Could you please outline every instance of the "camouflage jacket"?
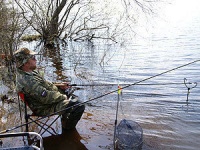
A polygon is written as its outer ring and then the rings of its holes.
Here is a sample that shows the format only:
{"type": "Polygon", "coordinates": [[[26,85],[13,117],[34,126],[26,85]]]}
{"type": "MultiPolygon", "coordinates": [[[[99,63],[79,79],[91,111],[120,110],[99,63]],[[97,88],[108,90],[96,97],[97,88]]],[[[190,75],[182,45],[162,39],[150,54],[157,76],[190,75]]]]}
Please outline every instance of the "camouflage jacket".
{"type": "Polygon", "coordinates": [[[49,82],[44,79],[39,73],[35,71],[31,72],[25,72],[19,69],[17,71],[16,85],[17,89],[18,92],[22,92],[25,94],[25,98],[28,103],[29,107],[38,115],[46,115],[54,112],[54,109],[57,103],[66,99],[67,98],[65,94],[62,94],[56,86],[49,82]]]}

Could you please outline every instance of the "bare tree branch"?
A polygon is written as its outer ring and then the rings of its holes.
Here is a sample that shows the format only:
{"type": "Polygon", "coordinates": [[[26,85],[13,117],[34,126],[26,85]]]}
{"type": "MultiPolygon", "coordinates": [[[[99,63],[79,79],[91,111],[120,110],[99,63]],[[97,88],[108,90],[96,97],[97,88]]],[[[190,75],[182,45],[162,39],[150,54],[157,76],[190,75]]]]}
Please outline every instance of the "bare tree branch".
{"type": "MultiPolygon", "coordinates": [[[[42,35],[44,40],[51,42],[53,42],[53,39],[58,37],[61,38],[65,38],[76,39],[81,37],[81,39],[86,38],[91,40],[98,37],[103,37],[107,39],[114,39],[114,36],[118,36],[128,29],[134,31],[134,27],[131,25],[136,23],[135,16],[139,15],[138,10],[142,11],[145,14],[149,14],[153,13],[153,4],[162,0],[117,0],[116,2],[123,5],[116,5],[106,0],[102,0],[102,5],[99,5],[99,2],[95,0],[45,0],[24,0],[23,2],[19,0],[14,0],[22,11],[24,18],[31,27],[40,34],[42,35]]],[[[114,2],[114,0],[111,1],[114,2]]]]}

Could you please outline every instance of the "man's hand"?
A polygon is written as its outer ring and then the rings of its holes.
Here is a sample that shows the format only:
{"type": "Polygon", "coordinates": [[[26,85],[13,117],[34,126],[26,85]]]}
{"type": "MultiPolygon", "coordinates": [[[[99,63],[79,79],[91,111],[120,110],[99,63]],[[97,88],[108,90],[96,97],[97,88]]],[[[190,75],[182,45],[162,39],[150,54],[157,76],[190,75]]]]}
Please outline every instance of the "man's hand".
{"type": "Polygon", "coordinates": [[[54,85],[63,90],[65,90],[69,88],[71,88],[71,86],[69,84],[71,83],[67,82],[63,82],[61,83],[54,83],[54,85]]]}

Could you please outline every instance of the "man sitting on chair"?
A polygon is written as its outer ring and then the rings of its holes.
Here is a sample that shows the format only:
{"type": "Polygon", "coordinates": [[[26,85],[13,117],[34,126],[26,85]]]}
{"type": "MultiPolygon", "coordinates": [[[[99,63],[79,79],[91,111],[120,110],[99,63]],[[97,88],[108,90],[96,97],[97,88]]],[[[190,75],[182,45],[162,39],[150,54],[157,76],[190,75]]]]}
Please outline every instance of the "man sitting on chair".
{"type": "Polygon", "coordinates": [[[80,119],[84,111],[85,107],[84,105],[79,105],[80,103],[77,96],[73,95],[68,96],[63,92],[67,89],[71,87],[67,84],[56,86],[54,84],[47,81],[35,70],[36,68],[36,63],[35,52],[30,50],[26,48],[22,48],[14,52],[15,62],[16,60],[17,71],[16,84],[18,93],[19,92],[23,92],[26,98],[26,100],[30,108],[34,113],[34,115],[43,116],[49,115],[54,113],[57,112],[62,115],[62,119],[61,120],[62,124],[62,128],[67,130],[74,129],[76,125],[80,119]],[[74,105],[76,106],[69,108],[71,109],[65,109],[68,107],[74,105]],[[65,110],[63,111],[60,110],[65,110]]]}

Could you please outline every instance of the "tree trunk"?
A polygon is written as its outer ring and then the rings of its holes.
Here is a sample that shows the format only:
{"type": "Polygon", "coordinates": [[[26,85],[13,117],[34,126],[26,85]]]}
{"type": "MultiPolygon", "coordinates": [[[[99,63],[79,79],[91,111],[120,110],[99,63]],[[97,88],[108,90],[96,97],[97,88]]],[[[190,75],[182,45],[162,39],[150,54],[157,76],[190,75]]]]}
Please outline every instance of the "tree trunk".
{"type": "Polygon", "coordinates": [[[54,47],[54,39],[57,38],[58,34],[59,15],[62,10],[66,4],[67,0],[62,0],[61,2],[56,8],[52,16],[52,18],[50,22],[49,26],[47,26],[46,33],[46,35],[44,35],[45,43],[45,45],[50,47],[54,47]]]}

